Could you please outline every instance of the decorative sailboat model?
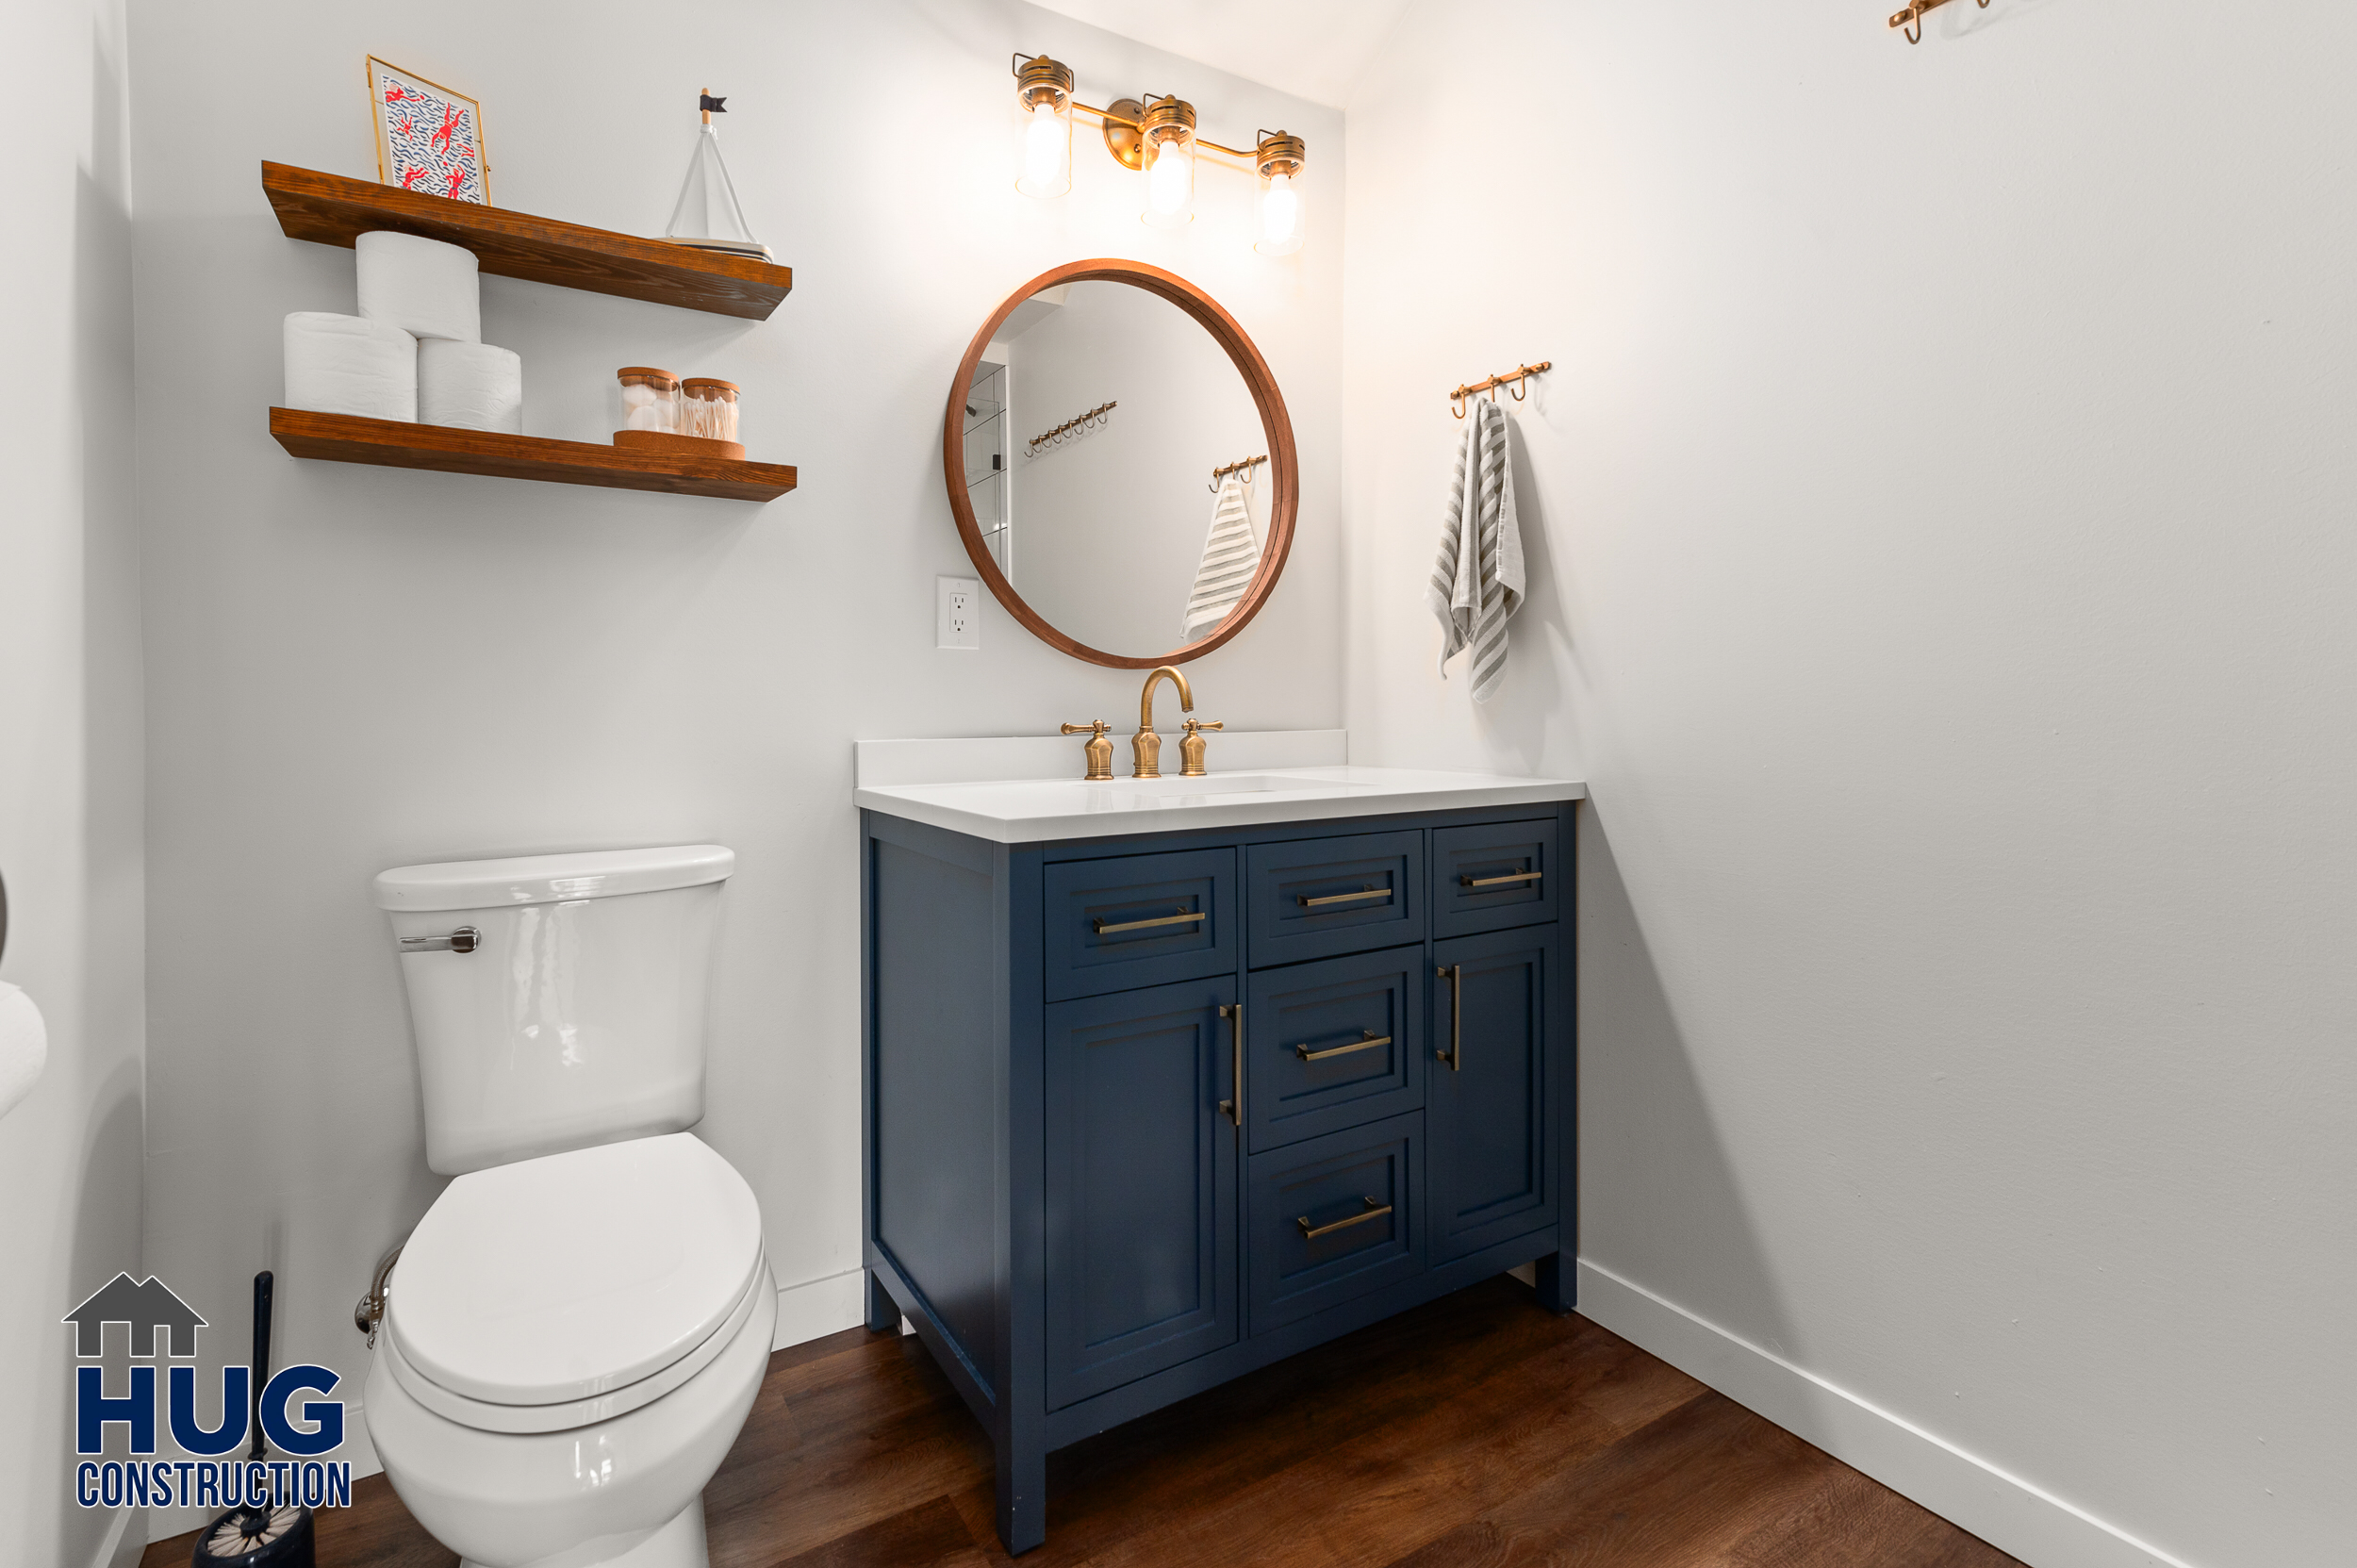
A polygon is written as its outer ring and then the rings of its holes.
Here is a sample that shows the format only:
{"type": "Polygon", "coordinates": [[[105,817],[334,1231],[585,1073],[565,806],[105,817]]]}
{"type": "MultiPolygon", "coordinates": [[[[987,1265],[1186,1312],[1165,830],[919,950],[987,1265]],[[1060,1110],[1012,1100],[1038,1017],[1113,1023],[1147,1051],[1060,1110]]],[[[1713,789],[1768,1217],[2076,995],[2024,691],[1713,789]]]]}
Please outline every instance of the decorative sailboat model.
{"type": "Polygon", "coordinates": [[[700,93],[701,130],[686,175],[665,236],[669,242],[769,261],[775,260],[767,247],[751,235],[722,157],[712,114],[724,111],[724,98],[712,96],[707,90],[700,93]]]}

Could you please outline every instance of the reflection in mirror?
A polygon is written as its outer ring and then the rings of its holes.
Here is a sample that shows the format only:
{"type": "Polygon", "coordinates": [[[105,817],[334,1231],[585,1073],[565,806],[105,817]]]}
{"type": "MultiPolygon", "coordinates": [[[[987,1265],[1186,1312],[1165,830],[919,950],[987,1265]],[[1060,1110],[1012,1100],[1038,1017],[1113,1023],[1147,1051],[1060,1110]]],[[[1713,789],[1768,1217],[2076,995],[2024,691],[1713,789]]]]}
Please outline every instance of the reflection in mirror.
{"type": "Polygon", "coordinates": [[[1039,291],[1017,305],[984,350],[964,402],[964,481],[976,525],[993,560],[1030,608],[1067,636],[1097,650],[1147,659],[1211,634],[1236,607],[1257,572],[1268,534],[1273,479],[1263,424],[1244,377],[1221,343],[1186,311],[1146,289],[1112,281],[1080,280],[1039,291]]]}

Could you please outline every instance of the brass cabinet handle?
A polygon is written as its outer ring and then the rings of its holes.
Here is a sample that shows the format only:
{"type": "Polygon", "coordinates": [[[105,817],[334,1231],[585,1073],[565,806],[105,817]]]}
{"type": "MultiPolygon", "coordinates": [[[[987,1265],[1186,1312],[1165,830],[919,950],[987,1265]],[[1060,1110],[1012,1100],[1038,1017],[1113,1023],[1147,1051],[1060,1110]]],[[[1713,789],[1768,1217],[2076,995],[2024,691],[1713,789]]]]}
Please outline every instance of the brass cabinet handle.
{"type": "Polygon", "coordinates": [[[1534,882],[1542,878],[1542,871],[1534,870],[1477,880],[1468,875],[1459,875],[1460,885],[1467,888],[1496,886],[1509,883],[1534,882]]]}
{"type": "Polygon", "coordinates": [[[1452,986],[1450,1049],[1435,1051],[1436,1059],[1445,1062],[1454,1072],[1461,1069],[1461,965],[1437,968],[1438,978],[1448,980],[1452,986]]]}
{"type": "Polygon", "coordinates": [[[1387,1215],[1393,1212],[1393,1206],[1386,1204],[1378,1206],[1376,1197],[1370,1196],[1364,1197],[1367,1211],[1321,1227],[1312,1228],[1308,1215],[1298,1216],[1296,1221],[1305,1240],[1313,1240],[1339,1230],[1387,1215]]]}
{"type": "Polygon", "coordinates": [[[1094,932],[1099,935],[1143,929],[1176,925],[1200,921],[1207,918],[1207,912],[1182,913],[1174,916],[1112,924],[1108,924],[1101,916],[1093,920],[1094,932]]]}
{"type": "Polygon", "coordinates": [[[1231,1020],[1232,1064],[1234,1098],[1220,1100],[1220,1110],[1228,1115],[1240,1133],[1244,1128],[1244,1009],[1242,1003],[1230,1005],[1221,1005],[1218,1010],[1221,1016],[1231,1020]]]}
{"type": "Polygon", "coordinates": [[[1313,908],[1392,897],[1393,890],[1389,887],[1377,888],[1370,887],[1359,892],[1321,897],[1297,896],[1297,901],[1302,908],[1313,908]]]}
{"type": "Polygon", "coordinates": [[[1294,1049],[1302,1062],[1312,1062],[1393,1044],[1393,1035],[1377,1035],[1369,1029],[1361,1040],[1313,1051],[1306,1043],[1295,1044],[1294,1049]]]}

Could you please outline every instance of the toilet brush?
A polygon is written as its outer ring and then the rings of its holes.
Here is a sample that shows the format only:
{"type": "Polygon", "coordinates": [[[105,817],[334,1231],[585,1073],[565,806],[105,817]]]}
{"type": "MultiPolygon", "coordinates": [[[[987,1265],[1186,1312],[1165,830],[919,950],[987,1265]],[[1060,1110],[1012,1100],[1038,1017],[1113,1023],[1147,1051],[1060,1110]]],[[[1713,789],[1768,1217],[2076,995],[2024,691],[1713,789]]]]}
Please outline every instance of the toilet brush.
{"type": "MultiPolygon", "coordinates": [[[[194,1568],[315,1568],[313,1515],[299,1500],[273,1507],[266,1495],[227,1511],[198,1535],[193,1554],[194,1568]]],[[[269,1378],[273,1275],[266,1270],[255,1276],[250,1400],[251,1443],[248,1463],[261,1460],[266,1450],[259,1411],[262,1395],[269,1378]]]]}

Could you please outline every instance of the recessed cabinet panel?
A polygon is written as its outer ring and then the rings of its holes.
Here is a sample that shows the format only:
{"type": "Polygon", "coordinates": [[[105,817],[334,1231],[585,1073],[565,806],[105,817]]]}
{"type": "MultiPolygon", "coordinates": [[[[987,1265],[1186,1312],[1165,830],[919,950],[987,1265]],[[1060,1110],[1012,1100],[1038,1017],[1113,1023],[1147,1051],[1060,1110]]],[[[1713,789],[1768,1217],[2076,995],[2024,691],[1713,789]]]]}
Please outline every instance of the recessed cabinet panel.
{"type": "Polygon", "coordinates": [[[1241,949],[1234,891],[1236,850],[1223,849],[1062,862],[1047,867],[1047,997],[1051,1001],[1234,971],[1241,949]]]}
{"type": "Polygon", "coordinates": [[[1435,939],[1557,920],[1563,868],[1556,863],[1557,828],[1551,819],[1436,829],[1432,832],[1433,935],[1435,939]]]}
{"type": "Polygon", "coordinates": [[[1249,1259],[1250,1331],[1257,1334],[1412,1275],[1424,1267],[1419,1206],[1424,1185],[1421,1159],[1422,1116],[1413,1113],[1251,1158],[1246,1197],[1249,1259]]]}
{"type": "Polygon", "coordinates": [[[1435,1264],[1555,1222],[1558,1204],[1547,1046],[1554,1010],[1556,927],[1546,925],[1433,943],[1436,970],[1431,995],[1432,1055],[1426,1097],[1429,1174],[1430,1259],[1435,1264]]]}
{"type": "Polygon", "coordinates": [[[1055,1409],[1232,1343],[1238,1336],[1237,1243],[1238,1138],[1219,1102],[1232,1097],[1232,1018],[1221,1015],[1237,998],[1232,977],[1055,1004],[1046,1009],[1046,1250],[1048,1408],[1055,1409]]]}
{"type": "Polygon", "coordinates": [[[1254,846],[1247,849],[1251,965],[1255,967],[1371,949],[1424,936],[1423,881],[1424,834],[1416,830],[1383,834],[1337,836],[1254,846]]]}
{"type": "Polygon", "coordinates": [[[1247,985],[1247,1123],[1252,1149],[1258,1151],[1413,1110],[1422,1103],[1427,1066],[1425,998],[1427,969],[1426,948],[1421,944],[1252,973],[1247,985]]]}

